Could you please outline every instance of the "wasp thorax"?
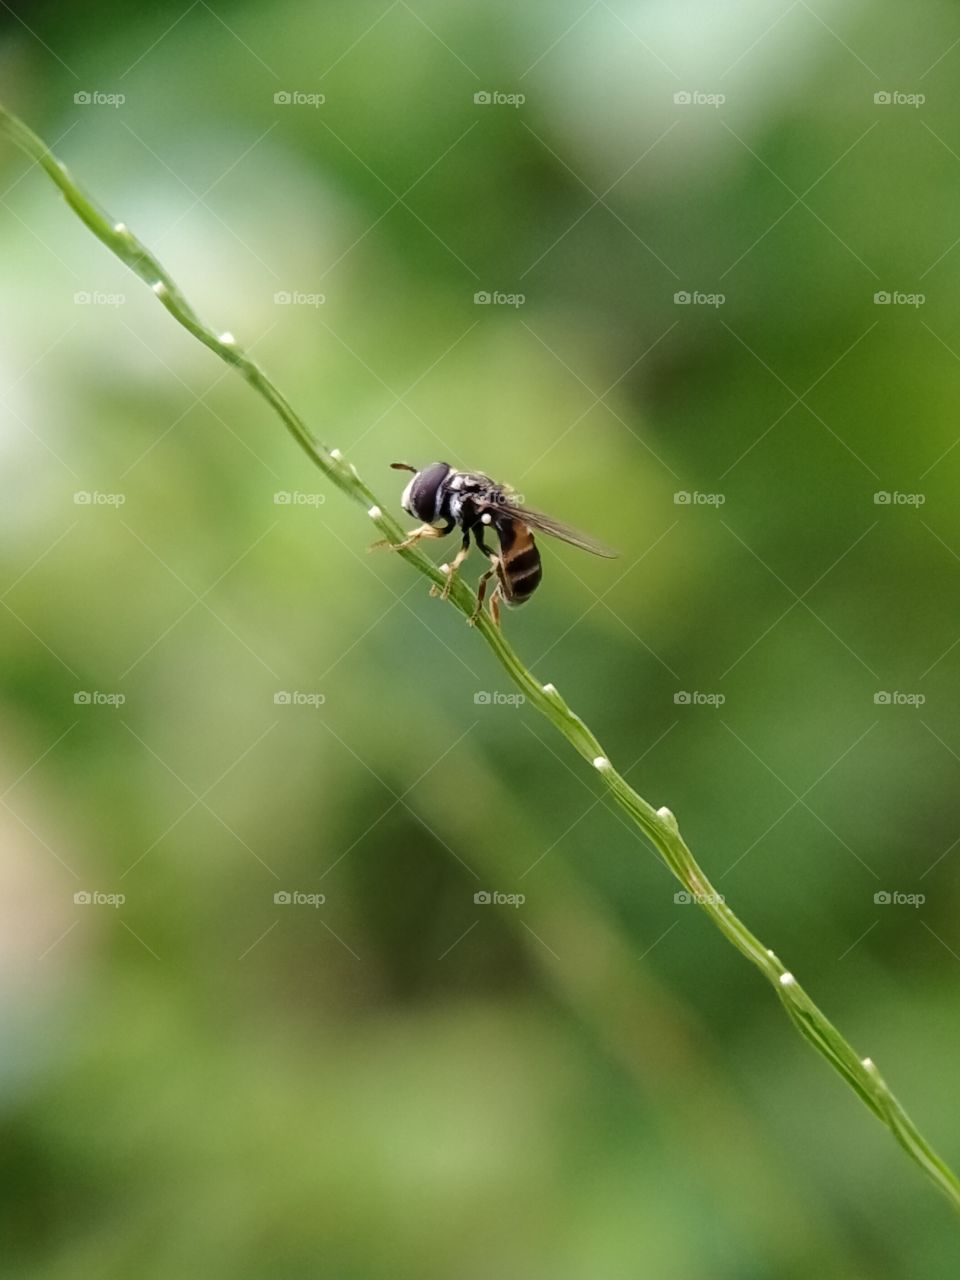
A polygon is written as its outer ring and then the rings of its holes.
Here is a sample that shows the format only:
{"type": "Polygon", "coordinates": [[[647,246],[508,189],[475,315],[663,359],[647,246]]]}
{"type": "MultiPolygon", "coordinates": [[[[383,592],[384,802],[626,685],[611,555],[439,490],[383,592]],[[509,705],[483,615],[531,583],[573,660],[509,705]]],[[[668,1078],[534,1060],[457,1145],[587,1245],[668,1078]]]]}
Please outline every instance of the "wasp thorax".
{"type": "Polygon", "coordinates": [[[437,462],[416,473],[405,489],[401,501],[402,507],[411,515],[427,523],[433,523],[438,519],[442,495],[442,486],[451,469],[449,463],[437,462]]]}

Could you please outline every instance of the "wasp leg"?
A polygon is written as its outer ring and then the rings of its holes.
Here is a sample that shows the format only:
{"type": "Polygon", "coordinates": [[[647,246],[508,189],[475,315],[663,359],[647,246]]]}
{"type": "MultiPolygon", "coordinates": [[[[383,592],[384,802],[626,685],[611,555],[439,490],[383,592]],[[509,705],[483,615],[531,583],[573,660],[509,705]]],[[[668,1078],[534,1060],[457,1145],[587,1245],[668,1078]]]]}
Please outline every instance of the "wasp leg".
{"type": "Polygon", "coordinates": [[[500,612],[500,600],[503,594],[499,581],[496,587],[490,598],[489,609],[492,620],[494,624],[498,629],[501,627],[500,612]]]}
{"type": "Polygon", "coordinates": [[[448,599],[453,583],[460,566],[469,554],[470,543],[469,534],[465,532],[460,550],[446,569],[446,580],[442,589],[432,586],[430,592],[431,596],[439,595],[444,600],[448,599]]]}
{"type": "MultiPolygon", "coordinates": [[[[492,567],[482,575],[477,584],[477,602],[475,610],[468,620],[469,625],[474,626],[481,614],[489,580],[496,572],[498,558],[493,549],[486,545],[484,538],[485,526],[481,523],[477,523],[472,526],[472,530],[477,547],[487,558],[492,567]]],[[[493,604],[493,597],[491,597],[491,612],[493,604]]],[[[498,626],[499,609],[496,616],[498,626]]]]}
{"type": "Polygon", "coordinates": [[[409,548],[424,538],[441,538],[451,530],[443,529],[428,524],[424,524],[410,532],[401,543],[392,543],[387,539],[380,540],[371,545],[368,550],[383,548],[391,549],[397,551],[409,548]]]}
{"type": "Polygon", "coordinates": [[[477,602],[473,613],[468,620],[468,625],[474,626],[482,613],[483,605],[486,593],[487,585],[490,579],[496,573],[496,565],[491,556],[491,562],[493,566],[482,575],[479,580],[477,586],[477,602]]]}
{"type": "Polygon", "coordinates": [[[496,557],[496,553],[485,543],[483,534],[485,527],[481,522],[473,525],[472,530],[476,544],[480,551],[492,562],[496,557]]]}

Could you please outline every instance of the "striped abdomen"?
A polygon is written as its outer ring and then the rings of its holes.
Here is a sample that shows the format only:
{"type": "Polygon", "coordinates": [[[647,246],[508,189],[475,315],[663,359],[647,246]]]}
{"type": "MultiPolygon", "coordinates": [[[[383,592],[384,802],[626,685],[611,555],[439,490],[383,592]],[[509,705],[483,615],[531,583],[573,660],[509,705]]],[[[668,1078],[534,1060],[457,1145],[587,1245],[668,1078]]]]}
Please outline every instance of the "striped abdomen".
{"type": "Polygon", "coordinates": [[[515,606],[522,604],[533,594],[543,577],[540,556],[530,528],[517,519],[509,517],[500,517],[494,521],[500,544],[500,554],[496,568],[505,601],[508,605],[515,606]]]}

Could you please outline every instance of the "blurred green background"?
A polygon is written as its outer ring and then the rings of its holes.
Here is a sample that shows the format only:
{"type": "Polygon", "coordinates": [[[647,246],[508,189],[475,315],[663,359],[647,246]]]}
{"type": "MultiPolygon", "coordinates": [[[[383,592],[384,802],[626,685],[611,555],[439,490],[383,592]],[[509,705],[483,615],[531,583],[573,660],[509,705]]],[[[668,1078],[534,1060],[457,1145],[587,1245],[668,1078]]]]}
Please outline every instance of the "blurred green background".
{"type": "MultiPolygon", "coordinates": [[[[798,1038],[762,981],[691,906],[566,746],[512,692],[486,649],[398,560],[365,553],[370,525],[323,482],[258,399],[179,328],[68,212],[40,172],[5,144],[0,151],[2,501],[0,1154],[5,1274],[66,1280],[93,1275],[557,1280],[955,1277],[955,1225],[949,1210],[870,1115],[798,1038]],[[475,903],[477,892],[525,895],[521,906],[475,903]]],[[[690,844],[726,897],[885,1076],[948,1161],[960,1163],[958,598],[960,49],[954,4],[620,4],[177,2],[148,6],[33,4],[0,10],[1,94],[57,151],[100,202],[154,248],[204,316],[252,349],[325,442],[342,450],[387,502],[400,497],[394,458],[480,468],[623,550],[611,563],[551,543],[537,599],[505,622],[523,657],[567,696],[645,797],[674,808],[690,844]]]]}

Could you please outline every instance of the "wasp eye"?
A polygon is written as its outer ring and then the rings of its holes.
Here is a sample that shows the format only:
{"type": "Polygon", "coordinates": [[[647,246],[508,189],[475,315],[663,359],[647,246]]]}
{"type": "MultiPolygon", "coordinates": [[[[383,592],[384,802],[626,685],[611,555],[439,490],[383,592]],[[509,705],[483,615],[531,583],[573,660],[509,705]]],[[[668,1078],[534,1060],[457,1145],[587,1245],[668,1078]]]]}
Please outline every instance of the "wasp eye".
{"type": "Polygon", "coordinates": [[[448,463],[438,462],[416,473],[404,491],[401,502],[404,509],[411,515],[426,523],[433,523],[438,519],[440,506],[442,499],[442,486],[451,469],[448,463]]]}

